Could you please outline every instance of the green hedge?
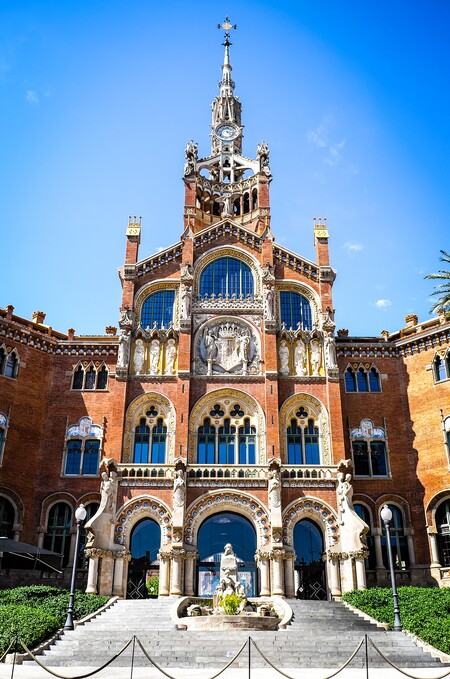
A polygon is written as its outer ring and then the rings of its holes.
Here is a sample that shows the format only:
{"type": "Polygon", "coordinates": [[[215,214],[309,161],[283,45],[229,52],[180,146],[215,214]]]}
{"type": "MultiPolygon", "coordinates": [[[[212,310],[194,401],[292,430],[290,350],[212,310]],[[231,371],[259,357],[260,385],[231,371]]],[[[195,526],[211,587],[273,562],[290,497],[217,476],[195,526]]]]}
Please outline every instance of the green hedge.
{"type": "MultiPolygon", "coordinates": [[[[403,628],[414,634],[443,652],[450,654],[450,588],[441,588],[399,587],[398,592],[400,614],[403,628]]],[[[342,599],[381,622],[387,622],[392,629],[394,620],[392,593],[391,588],[371,588],[364,591],[354,591],[344,595],[342,599]]]]}
{"type": "MultiPolygon", "coordinates": [[[[45,586],[30,586],[0,591],[0,655],[4,653],[16,636],[21,638],[30,647],[36,646],[63,626],[66,619],[69,596],[67,591],[55,587],[45,586]]],[[[108,601],[109,597],[93,595],[76,592],[74,600],[74,619],[78,620],[96,611],[108,601]]],[[[18,651],[23,650],[18,641],[14,648],[18,651]]]]}

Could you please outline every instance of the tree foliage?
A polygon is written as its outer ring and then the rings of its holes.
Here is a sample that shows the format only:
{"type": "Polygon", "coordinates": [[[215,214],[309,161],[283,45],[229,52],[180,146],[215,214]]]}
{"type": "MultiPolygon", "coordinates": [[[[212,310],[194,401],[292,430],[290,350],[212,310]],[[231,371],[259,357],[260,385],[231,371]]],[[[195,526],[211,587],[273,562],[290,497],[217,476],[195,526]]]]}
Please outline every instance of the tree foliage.
{"type": "MultiPolygon", "coordinates": [[[[424,279],[439,280],[444,282],[435,285],[435,291],[431,294],[434,296],[439,296],[437,300],[430,310],[430,313],[435,312],[442,308],[448,313],[450,310],[450,270],[439,270],[438,272],[429,274],[424,279]]],[[[450,264],[450,254],[443,250],[440,250],[441,254],[440,261],[450,264]]]]}

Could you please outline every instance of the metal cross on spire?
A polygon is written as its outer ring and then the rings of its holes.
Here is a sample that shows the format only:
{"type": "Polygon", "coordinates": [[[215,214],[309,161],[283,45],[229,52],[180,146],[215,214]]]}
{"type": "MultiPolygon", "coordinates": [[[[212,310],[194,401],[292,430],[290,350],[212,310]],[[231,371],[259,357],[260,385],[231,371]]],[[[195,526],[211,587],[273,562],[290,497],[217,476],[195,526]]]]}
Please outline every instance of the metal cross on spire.
{"type": "Polygon", "coordinates": [[[225,20],[222,24],[218,23],[218,27],[219,31],[221,29],[225,31],[225,43],[223,44],[230,44],[229,41],[230,35],[229,31],[234,29],[234,30],[238,29],[236,24],[231,24],[229,19],[226,15],[225,20]]]}

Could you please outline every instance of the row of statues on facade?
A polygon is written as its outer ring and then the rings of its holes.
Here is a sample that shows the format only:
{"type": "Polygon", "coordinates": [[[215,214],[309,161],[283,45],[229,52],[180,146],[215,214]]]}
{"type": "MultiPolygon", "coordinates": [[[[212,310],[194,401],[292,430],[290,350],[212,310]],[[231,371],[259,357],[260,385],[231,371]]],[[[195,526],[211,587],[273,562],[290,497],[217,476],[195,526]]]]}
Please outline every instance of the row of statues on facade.
{"type": "MultiPolygon", "coordinates": [[[[132,358],[132,366],[133,370],[136,375],[147,374],[154,375],[161,374],[161,359],[164,347],[162,342],[158,337],[154,337],[150,342],[147,348],[142,338],[138,338],[135,342],[132,358]],[[148,356],[148,372],[145,366],[146,360],[146,353],[148,356]]],[[[175,371],[175,365],[177,354],[177,347],[175,338],[169,338],[165,346],[164,356],[165,360],[164,367],[164,375],[173,375],[175,371]]],[[[119,348],[117,364],[118,368],[126,368],[128,365],[128,356],[130,340],[130,335],[122,330],[119,340],[119,348]]]]}
{"type": "Polygon", "coordinates": [[[324,363],[327,368],[332,370],[337,368],[337,358],[335,341],[332,333],[327,333],[324,338],[322,347],[322,341],[318,338],[314,338],[307,342],[301,336],[297,339],[293,347],[287,339],[282,339],[278,347],[279,369],[280,374],[285,376],[293,374],[297,376],[320,376],[320,370],[324,363]]]}

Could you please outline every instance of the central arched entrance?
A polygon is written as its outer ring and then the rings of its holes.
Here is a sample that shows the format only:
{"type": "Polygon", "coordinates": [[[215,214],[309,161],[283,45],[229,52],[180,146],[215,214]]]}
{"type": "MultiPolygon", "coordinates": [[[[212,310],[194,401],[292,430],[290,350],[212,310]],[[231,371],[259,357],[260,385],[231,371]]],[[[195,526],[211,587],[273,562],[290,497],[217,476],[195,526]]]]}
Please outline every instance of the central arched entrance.
{"type": "Polygon", "coordinates": [[[255,559],[255,554],[257,543],[255,530],[251,522],[242,516],[231,512],[223,512],[209,517],[201,525],[198,532],[197,547],[199,555],[197,574],[197,591],[199,596],[212,596],[219,583],[220,560],[225,544],[229,543],[232,545],[238,561],[238,567],[241,584],[245,587],[247,596],[256,596],[258,591],[257,580],[257,571],[255,559]]]}
{"type": "Polygon", "coordinates": [[[161,542],[161,530],[159,525],[153,519],[145,518],[138,523],[133,528],[130,539],[130,545],[131,559],[128,571],[127,594],[127,598],[135,599],[146,598],[148,594],[146,586],[147,580],[152,577],[158,577],[159,570],[158,553],[161,542]]]}
{"type": "Polygon", "coordinates": [[[324,549],[323,542],[323,536],[319,527],[312,521],[308,519],[302,519],[295,525],[293,533],[294,550],[296,554],[295,569],[295,583],[296,597],[302,599],[325,600],[327,596],[325,573],[325,565],[322,559],[324,549]]]}

